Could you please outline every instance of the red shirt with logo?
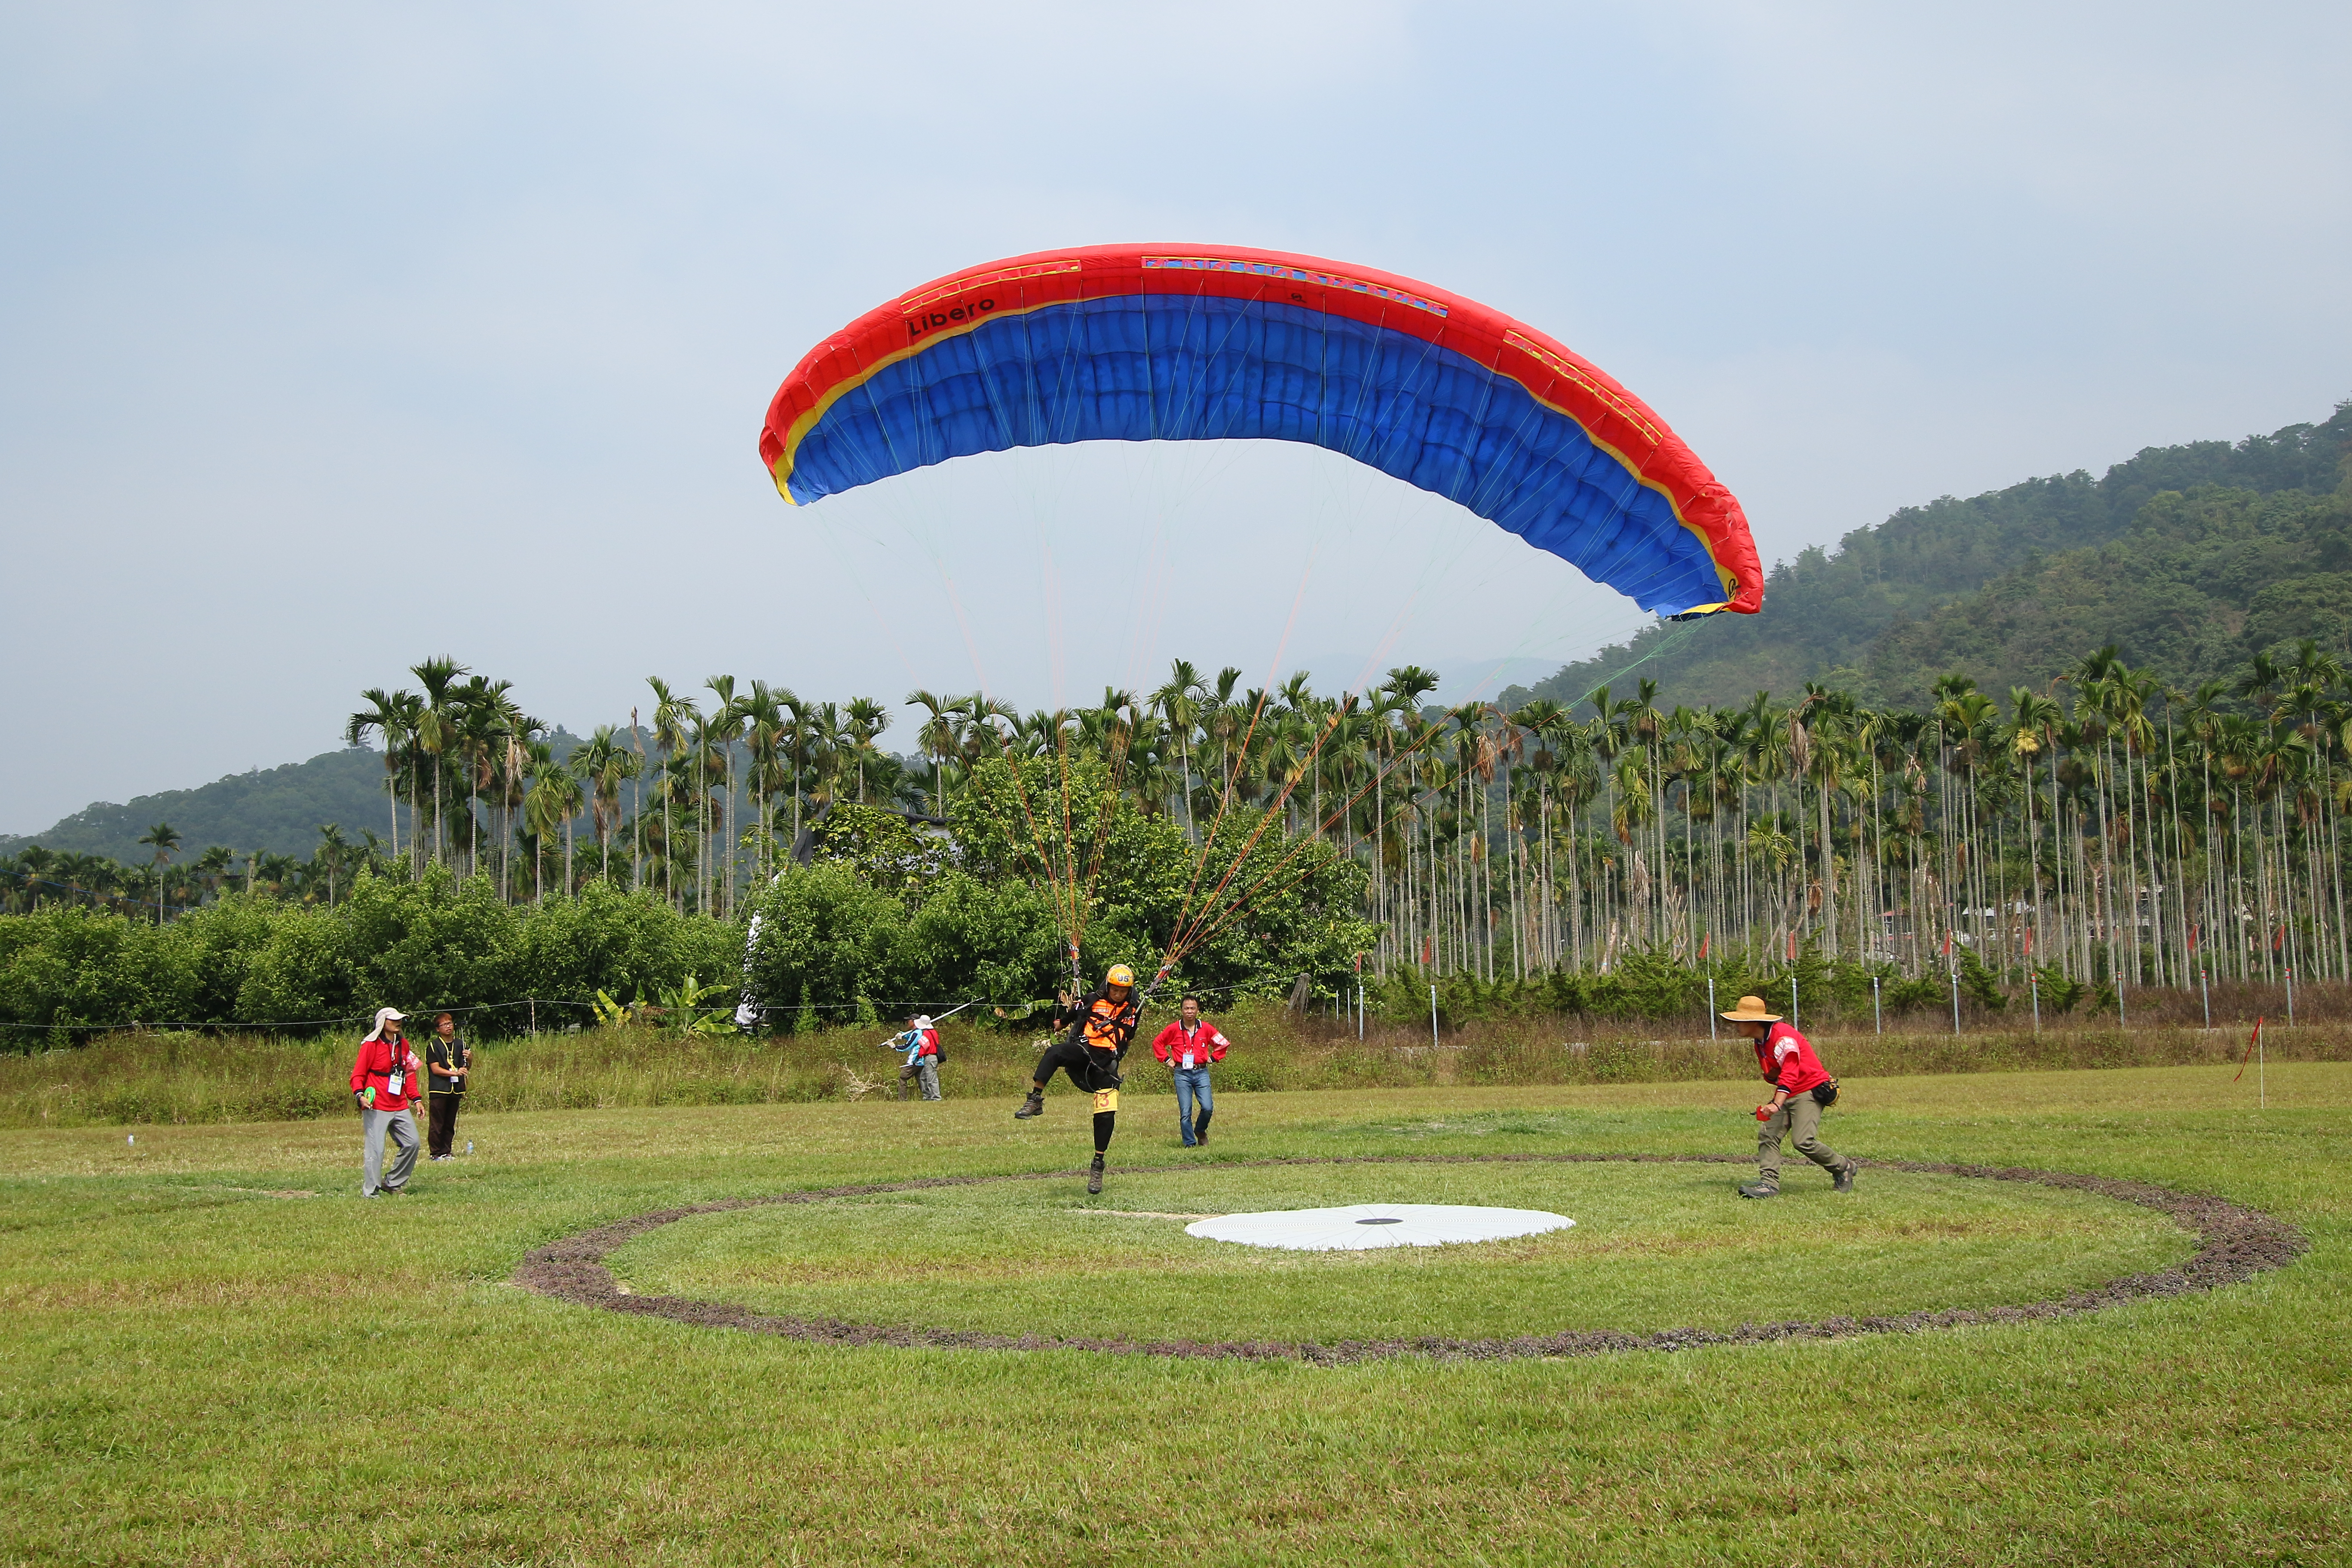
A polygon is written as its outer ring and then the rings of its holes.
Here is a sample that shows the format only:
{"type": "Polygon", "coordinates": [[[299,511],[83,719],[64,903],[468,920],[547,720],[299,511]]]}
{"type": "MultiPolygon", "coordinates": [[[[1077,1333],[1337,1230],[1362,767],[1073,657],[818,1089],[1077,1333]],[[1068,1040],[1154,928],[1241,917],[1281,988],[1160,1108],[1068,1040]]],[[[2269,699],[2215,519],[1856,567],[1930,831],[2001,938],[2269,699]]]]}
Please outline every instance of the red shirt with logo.
{"type": "Polygon", "coordinates": [[[1155,1057],[1163,1063],[1179,1064],[1185,1051],[1192,1051],[1195,1067],[1224,1059],[1230,1043],[1222,1034],[1204,1020],[1188,1027],[1179,1021],[1171,1023],[1156,1037],[1152,1047],[1155,1057]]]}
{"type": "Polygon", "coordinates": [[[1791,1096],[1805,1093],[1831,1079],[1805,1037],[1785,1020],[1769,1026],[1765,1038],[1754,1043],[1764,1080],[1788,1091],[1791,1096]]]}
{"type": "Polygon", "coordinates": [[[370,1039],[362,1042],[351,1078],[351,1089],[355,1095],[373,1086],[377,1093],[372,1109],[389,1111],[401,1110],[424,1099],[423,1066],[404,1037],[370,1039]],[[400,1093],[393,1092],[390,1077],[396,1070],[403,1074],[400,1093]]]}

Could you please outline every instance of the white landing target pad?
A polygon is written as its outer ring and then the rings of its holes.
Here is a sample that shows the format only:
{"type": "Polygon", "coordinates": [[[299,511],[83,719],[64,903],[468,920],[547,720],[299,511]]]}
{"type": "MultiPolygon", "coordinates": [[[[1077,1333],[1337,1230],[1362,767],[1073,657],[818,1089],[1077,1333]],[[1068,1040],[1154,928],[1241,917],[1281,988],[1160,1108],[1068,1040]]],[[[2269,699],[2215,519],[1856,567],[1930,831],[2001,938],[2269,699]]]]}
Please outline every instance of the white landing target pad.
{"type": "Polygon", "coordinates": [[[1486,1241],[1539,1234],[1574,1226],[1574,1220],[1550,1212],[1494,1207],[1405,1204],[1374,1205],[1228,1215],[1199,1221],[1185,1227],[1189,1236],[1253,1246],[1300,1250],[1333,1250],[1427,1246],[1486,1241]]]}

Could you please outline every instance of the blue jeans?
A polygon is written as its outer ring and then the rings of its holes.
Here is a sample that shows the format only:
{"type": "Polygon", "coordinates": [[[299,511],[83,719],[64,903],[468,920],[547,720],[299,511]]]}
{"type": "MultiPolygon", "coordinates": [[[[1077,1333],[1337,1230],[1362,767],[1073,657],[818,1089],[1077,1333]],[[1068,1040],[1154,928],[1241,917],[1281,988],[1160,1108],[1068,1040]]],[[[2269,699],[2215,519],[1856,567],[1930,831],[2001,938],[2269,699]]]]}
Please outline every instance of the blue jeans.
{"type": "Polygon", "coordinates": [[[1203,1066],[1187,1069],[1180,1067],[1172,1069],[1183,1144],[1188,1147],[1195,1146],[1197,1139],[1205,1135],[1213,1110],[1209,1068],[1203,1066]],[[1198,1106],[1197,1122],[1192,1106],[1195,1100],[1198,1106]]]}

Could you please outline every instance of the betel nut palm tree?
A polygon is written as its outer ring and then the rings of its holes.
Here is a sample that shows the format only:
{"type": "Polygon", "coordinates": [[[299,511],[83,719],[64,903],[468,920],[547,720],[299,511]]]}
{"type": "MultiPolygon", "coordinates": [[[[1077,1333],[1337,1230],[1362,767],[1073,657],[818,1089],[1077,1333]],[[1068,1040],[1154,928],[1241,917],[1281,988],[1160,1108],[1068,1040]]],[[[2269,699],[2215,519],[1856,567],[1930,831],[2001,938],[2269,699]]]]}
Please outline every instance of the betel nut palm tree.
{"type": "Polygon", "coordinates": [[[599,725],[588,741],[573,750],[567,761],[569,771],[584,785],[600,852],[599,878],[610,879],[610,836],[618,820],[621,785],[635,774],[635,754],[619,740],[616,726],[599,725]]]}
{"type": "Polygon", "coordinates": [[[946,763],[959,750],[952,701],[945,701],[927,689],[919,689],[908,695],[905,706],[924,708],[928,715],[918,731],[918,743],[933,763],[934,774],[930,805],[932,815],[943,815],[943,773],[946,763]]]}
{"type": "Polygon", "coordinates": [[[877,751],[874,742],[888,727],[889,713],[887,708],[878,700],[868,698],[854,698],[843,714],[842,731],[849,742],[856,767],[858,801],[863,804],[866,798],[866,763],[877,751]]]}
{"type": "Polygon", "coordinates": [[[564,885],[568,893],[572,883],[571,823],[580,810],[583,796],[576,778],[554,758],[551,747],[543,742],[530,742],[528,789],[523,808],[525,821],[533,841],[534,901],[544,901],[543,862],[548,837],[560,832],[564,837],[564,885]]]}
{"type": "Polygon", "coordinates": [[[398,774],[404,764],[403,750],[411,740],[419,700],[408,691],[388,692],[378,687],[362,692],[362,699],[368,706],[350,715],[345,730],[347,745],[364,746],[369,731],[373,731],[383,738],[386,793],[390,805],[392,854],[399,854],[398,774]]]}
{"type": "MultiPolygon", "coordinates": [[[[448,658],[435,657],[410,668],[425,689],[414,731],[416,746],[432,758],[432,862],[440,865],[446,851],[446,836],[443,824],[442,753],[457,744],[459,711],[452,700],[456,678],[467,672],[466,668],[448,658]]],[[[420,869],[423,863],[422,850],[413,842],[420,869]]]]}
{"type": "Polygon", "coordinates": [[[718,813],[718,832],[724,844],[723,863],[723,888],[719,900],[719,910],[726,915],[732,912],[736,841],[735,814],[737,795],[735,769],[737,743],[743,739],[748,727],[750,713],[736,694],[736,679],[730,675],[709,677],[705,684],[717,700],[709,725],[708,740],[720,753],[725,793],[718,813]]]}
{"type": "Polygon", "coordinates": [[[156,918],[159,927],[163,921],[163,886],[162,871],[181,844],[181,836],[168,822],[158,822],[138,838],[137,843],[153,848],[152,863],[156,872],[156,918]]]}

